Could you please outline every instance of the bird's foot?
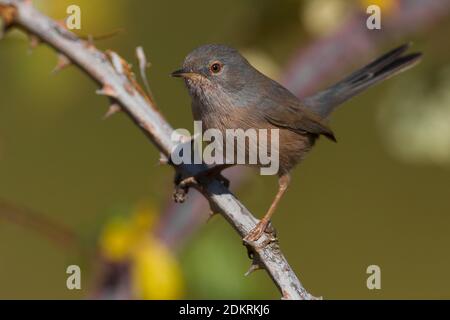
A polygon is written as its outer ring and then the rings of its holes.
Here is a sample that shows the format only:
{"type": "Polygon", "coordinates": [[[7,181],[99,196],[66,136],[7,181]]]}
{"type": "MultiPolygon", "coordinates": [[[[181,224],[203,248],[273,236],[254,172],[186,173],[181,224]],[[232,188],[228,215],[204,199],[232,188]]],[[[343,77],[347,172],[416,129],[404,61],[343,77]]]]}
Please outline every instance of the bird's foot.
{"type": "Polygon", "coordinates": [[[275,230],[270,224],[270,220],[261,219],[263,220],[259,221],[255,228],[250,231],[243,239],[245,243],[253,243],[258,241],[264,233],[266,233],[270,236],[269,239],[269,243],[272,242],[277,241],[275,230]]]}
{"type": "Polygon", "coordinates": [[[178,173],[175,177],[175,188],[173,196],[174,201],[178,203],[182,203],[186,200],[188,191],[190,187],[200,187],[202,183],[208,183],[208,180],[218,179],[227,189],[231,182],[220,173],[213,169],[216,168],[211,168],[200,172],[196,175],[187,177],[182,179],[182,175],[178,173]]]}
{"type": "Polygon", "coordinates": [[[177,203],[182,203],[186,201],[188,191],[191,186],[196,186],[198,183],[194,176],[183,179],[182,181],[178,181],[181,180],[177,177],[176,176],[175,183],[175,188],[173,194],[173,200],[177,203]]]}

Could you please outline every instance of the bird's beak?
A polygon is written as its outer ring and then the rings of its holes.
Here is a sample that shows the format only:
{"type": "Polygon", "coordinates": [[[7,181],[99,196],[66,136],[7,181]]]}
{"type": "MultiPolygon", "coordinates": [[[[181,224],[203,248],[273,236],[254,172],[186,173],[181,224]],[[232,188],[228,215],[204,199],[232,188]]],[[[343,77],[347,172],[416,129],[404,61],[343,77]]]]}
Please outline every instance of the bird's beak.
{"type": "Polygon", "coordinates": [[[174,77],[179,77],[186,78],[191,77],[197,74],[192,72],[191,72],[184,69],[180,69],[180,70],[175,71],[171,73],[171,76],[174,77]]]}

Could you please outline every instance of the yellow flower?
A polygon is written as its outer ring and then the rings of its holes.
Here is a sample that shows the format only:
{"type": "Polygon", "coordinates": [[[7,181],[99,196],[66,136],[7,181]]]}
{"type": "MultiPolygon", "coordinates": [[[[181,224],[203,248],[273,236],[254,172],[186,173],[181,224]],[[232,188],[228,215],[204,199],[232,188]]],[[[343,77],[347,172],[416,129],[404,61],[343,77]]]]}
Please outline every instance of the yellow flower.
{"type": "Polygon", "coordinates": [[[125,260],[128,256],[130,248],[132,247],[135,241],[136,236],[133,229],[131,224],[126,220],[122,218],[115,218],[114,220],[109,222],[105,227],[100,238],[100,249],[104,257],[109,260],[113,262],[117,262],[125,260]]]}
{"type": "Polygon", "coordinates": [[[167,247],[151,234],[151,230],[155,223],[156,218],[155,211],[151,206],[145,205],[138,205],[134,212],[129,218],[125,217],[116,217],[105,226],[100,238],[100,249],[104,257],[112,262],[130,261],[131,265],[131,278],[134,297],[138,299],[177,299],[182,297],[184,284],[181,269],[176,258],[167,247]]]}
{"type": "Polygon", "coordinates": [[[132,258],[132,281],[135,297],[142,299],[155,299],[159,300],[166,299],[178,299],[182,297],[183,293],[183,277],[177,260],[165,246],[151,236],[147,236],[140,244],[133,253],[132,258]]]}
{"type": "Polygon", "coordinates": [[[100,247],[101,251],[106,258],[112,261],[118,261],[125,260],[129,255],[131,249],[139,242],[141,238],[145,236],[150,232],[155,220],[155,211],[151,206],[140,204],[134,211],[131,216],[131,218],[123,217],[115,217],[109,222],[105,226],[100,238],[100,247]]]}

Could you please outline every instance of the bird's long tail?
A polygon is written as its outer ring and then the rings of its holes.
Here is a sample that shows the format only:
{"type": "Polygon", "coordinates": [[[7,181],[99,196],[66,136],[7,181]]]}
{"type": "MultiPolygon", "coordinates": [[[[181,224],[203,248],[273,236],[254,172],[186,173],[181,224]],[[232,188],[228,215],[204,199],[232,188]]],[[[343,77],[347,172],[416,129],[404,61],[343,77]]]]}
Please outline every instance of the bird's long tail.
{"type": "Polygon", "coordinates": [[[421,53],[415,53],[404,55],[402,54],[409,48],[409,44],[405,44],[383,55],[371,63],[355,72],[336,84],[313,96],[303,99],[304,105],[324,118],[328,117],[335,108],[344,102],[368,88],[382,81],[410,68],[419,62],[421,57],[421,53]]]}

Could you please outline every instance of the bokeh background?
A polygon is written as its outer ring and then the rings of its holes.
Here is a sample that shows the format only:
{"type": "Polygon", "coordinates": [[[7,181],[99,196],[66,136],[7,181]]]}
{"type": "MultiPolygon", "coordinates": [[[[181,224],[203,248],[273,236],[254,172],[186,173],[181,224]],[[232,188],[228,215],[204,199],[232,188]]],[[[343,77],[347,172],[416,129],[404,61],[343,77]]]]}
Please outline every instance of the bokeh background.
{"type": "MultiPolygon", "coordinates": [[[[181,81],[170,78],[169,74],[181,65],[185,55],[197,46],[208,43],[224,43],[238,48],[253,64],[301,97],[326,86],[389,49],[409,41],[414,43],[412,50],[425,52],[421,65],[376,87],[347,103],[332,116],[332,126],[340,143],[334,144],[321,140],[311,154],[293,173],[293,182],[274,219],[282,248],[304,285],[312,294],[329,299],[450,298],[450,254],[450,42],[450,3],[446,0],[384,0],[374,1],[318,0],[298,1],[241,0],[215,1],[35,0],[33,4],[55,19],[65,19],[67,5],[78,4],[82,11],[82,35],[99,35],[123,28],[117,36],[96,42],[96,47],[115,50],[136,66],[135,47],[143,46],[152,65],[148,74],[151,87],[162,113],[175,128],[192,128],[189,97],[181,81]],[[382,7],[382,29],[370,31],[365,27],[366,7],[376,3],[382,7]],[[382,290],[368,290],[366,268],[373,263],[381,268],[382,290]]],[[[77,69],[71,67],[55,75],[50,74],[57,60],[54,51],[43,45],[31,50],[25,34],[14,30],[0,44],[0,298],[59,299],[102,298],[160,299],[279,298],[279,294],[265,273],[260,271],[244,278],[250,263],[240,239],[222,217],[216,216],[206,223],[208,211],[204,201],[192,190],[188,204],[175,205],[170,202],[173,172],[170,167],[158,165],[159,154],[125,115],[117,115],[103,122],[108,103],[105,98],[95,95],[96,86],[77,69]],[[66,267],[73,264],[80,265],[82,272],[82,290],[66,289],[66,267]]],[[[276,177],[261,177],[254,171],[235,169],[230,172],[233,190],[250,211],[261,216],[270,204],[277,188],[276,177]]]]}

